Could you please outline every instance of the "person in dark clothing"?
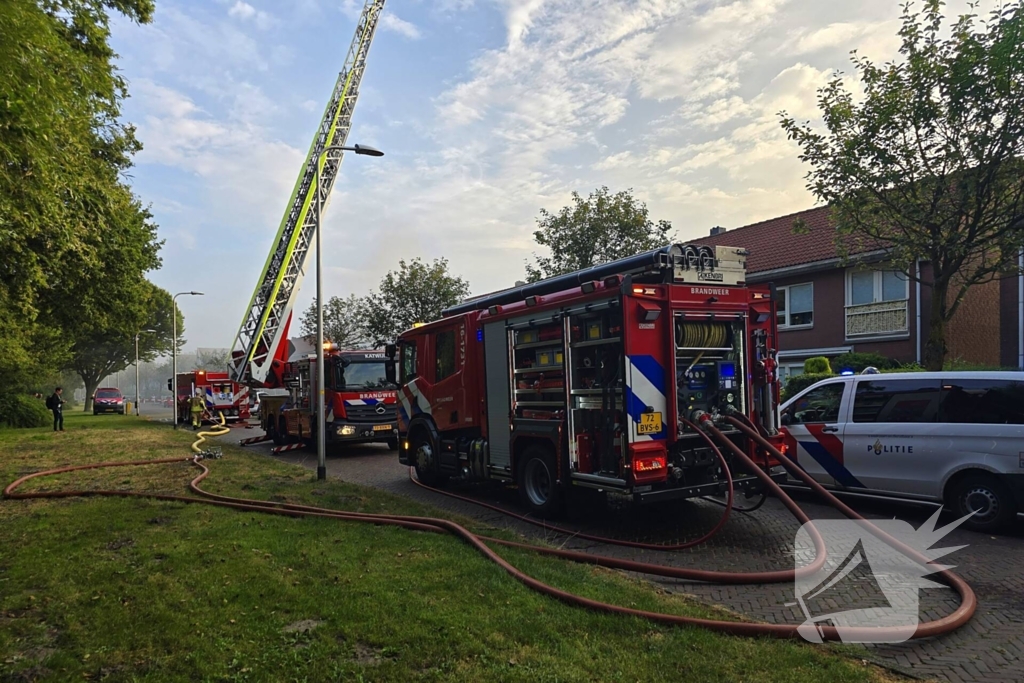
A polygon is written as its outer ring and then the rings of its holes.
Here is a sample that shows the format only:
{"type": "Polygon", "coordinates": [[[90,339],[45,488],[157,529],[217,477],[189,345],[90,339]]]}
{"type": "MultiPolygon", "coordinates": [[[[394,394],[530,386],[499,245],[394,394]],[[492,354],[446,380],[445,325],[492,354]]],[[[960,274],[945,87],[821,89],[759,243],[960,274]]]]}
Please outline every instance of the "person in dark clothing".
{"type": "Polygon", "coordinates": [[[57,386],[54,393],[47,401],[49,407],[53,413],[54,419],[54,431],[64,431],[62,410],[64,402],[62,398],[62,388],[57,386]]]}

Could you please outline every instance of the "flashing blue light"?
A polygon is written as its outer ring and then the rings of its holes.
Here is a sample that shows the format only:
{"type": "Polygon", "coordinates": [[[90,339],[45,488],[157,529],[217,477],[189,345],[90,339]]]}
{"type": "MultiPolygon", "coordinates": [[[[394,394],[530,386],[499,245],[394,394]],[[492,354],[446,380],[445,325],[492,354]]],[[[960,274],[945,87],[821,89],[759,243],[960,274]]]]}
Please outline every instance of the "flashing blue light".
{"type": "Polygon", "coordinates": [[[853,371],[849,369],[843,369],[840,374],[843,376],[847,376],[854,375],[853,371]]]}
{"type": "Polygon", "coordinates": [[[476,338],[478,342],[482,342],[483,340],[483,331],[482,329],[478,329],[476,333],[476,338]]]}

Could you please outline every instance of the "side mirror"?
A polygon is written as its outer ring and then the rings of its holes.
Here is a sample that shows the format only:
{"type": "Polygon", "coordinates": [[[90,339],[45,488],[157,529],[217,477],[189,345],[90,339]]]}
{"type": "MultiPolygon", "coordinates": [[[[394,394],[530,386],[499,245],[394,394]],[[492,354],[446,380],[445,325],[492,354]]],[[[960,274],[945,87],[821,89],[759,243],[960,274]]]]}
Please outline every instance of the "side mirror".
{"type": "Polygon", "coordinates": [[[396,370],[396,364],[392,357],[385,361],[385,371],[387,382],[392,385],[397,385],[396,370]]]}
{"type": "Polygon", "coordinates": [[[392,360],[396,357],[397,353],[397,345],[393,343],[385,345],[385,354],[387,358],[392,360]]]}
{"type": "Polygon", "coordinates": [[[173,391],[173,380],[168,378],[167,383],[167,388],[169,391],[173,391]]]}
{"type": "Polygon", "coordinates": [[[786,411],[782,413],[780,420],[781,425],[786,426],[792,424],[792,417],[790,411],[786,411]]]}

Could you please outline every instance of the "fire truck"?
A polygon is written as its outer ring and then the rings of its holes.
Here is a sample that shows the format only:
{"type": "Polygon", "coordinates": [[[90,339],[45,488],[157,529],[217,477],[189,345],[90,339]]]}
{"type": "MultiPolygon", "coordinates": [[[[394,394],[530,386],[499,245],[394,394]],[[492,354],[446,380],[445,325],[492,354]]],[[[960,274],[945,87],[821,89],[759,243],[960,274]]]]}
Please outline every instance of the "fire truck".
{"type": "MultiPolygon", "coordinates": [[[[727,247],[671,245],[643,254],[466,301],[443,312],[442,319],[408,330],[387,350],[399,384],[399,461],[414,467],[420,481],[437,486],[448,480],[502,480],[516,484],[526,507],[543,517],[559,514],[569,487],[591,488],[640,503],[721,494],[727,485],[721,462],[695,425],[712,414],[744,415],[781,450],[784,444],[776,425],[779,388],[776,372],[777,327],[774,288],[745,284],[746,250],[727,247]]],[[[784,481],[784,469],[735,429],[726,434],[775,479],[784,481]]],[[[760,491],[760,482],[726,458],[736,491],[750,495],[760,491]]]]}
{"type": "MultiPolygon", "coordinates": [[[[232,380],[227,372],[197,370],[177,374],[176,390],[175,394],[178,405],[178,421],[184,424],[190,417],[190,400],[197,390],[203,394],[206,408],[211,415],[222,413],[228,421],[248,420],[250,416],[249,399],[249,388],[232,380]]],[[[172,389],[170,380],[168,380],[168,389],[172,389]]]]}
{"type": "MultiPolygon", "coordinates": [[[[326,414],[325,425],[326,443],[385,443],[394,451],[398,446],[397,409],[397,394],[385,368],[386,356],[383,351],[355,351],[339,350],[332,344],[325,348],[325,398],[326,414]]],[[[294,358],[281,367],[281,383],[289,389],[287,395],[263,395],[261,402],[260,417],[262,429],[278,445],[293,443],[314,444],[316,432],[316,416],[317,376],[315,354],[304,358],[294,358]]]]}

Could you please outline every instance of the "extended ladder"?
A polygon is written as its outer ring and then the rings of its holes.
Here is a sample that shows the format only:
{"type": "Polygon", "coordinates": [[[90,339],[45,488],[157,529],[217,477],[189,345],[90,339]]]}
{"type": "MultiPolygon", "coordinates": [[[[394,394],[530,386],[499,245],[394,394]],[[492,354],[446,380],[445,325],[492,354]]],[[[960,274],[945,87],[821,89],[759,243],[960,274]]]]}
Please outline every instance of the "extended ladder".
{"type": "Polygon", "coordinates": [[[230,364],[233,378],[238,382],[261,385],[265,383],[272,363],[282,343],[287,344],[287,334],[294,304],[304,276],[317,222],[318,206],[325,209],[342,161],[342,153],[334,151],[321,155],[328,146],[345,144],[347,139],[368,53],[385,0],[367,0],[361,13],[353,41],[293,191],[272,248],[233,345],[230,364]],[[320,183],[316,181],[320,162],[320,183]],[[314,201],[319,190],[321,202],[314,201]]]}

